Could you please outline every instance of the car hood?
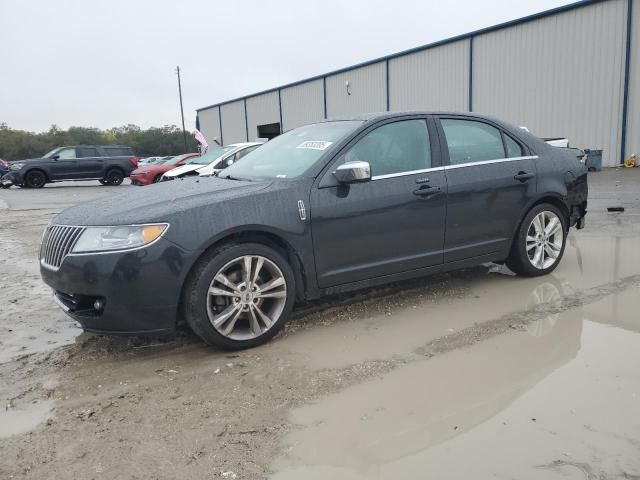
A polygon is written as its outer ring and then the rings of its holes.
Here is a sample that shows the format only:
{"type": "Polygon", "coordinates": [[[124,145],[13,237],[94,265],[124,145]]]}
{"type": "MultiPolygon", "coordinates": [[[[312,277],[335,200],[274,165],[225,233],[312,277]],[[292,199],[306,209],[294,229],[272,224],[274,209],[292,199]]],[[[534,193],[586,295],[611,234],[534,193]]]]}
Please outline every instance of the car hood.
{"type": "Polygon", "coordinates": [[[204,167],[204,165],[198,164],[187,164],[173,169],[165,174],[165,177],[174,177],[182,175],[199,169],[204,167]]]}
{"type": "Polygon", "coordinates": [[[234,198],[249,195],[268,187],[273,181],[257,181],[253,182],[222,179],[216,177],[206,178],[195,177],[154,184],[142,189],[130,189],[125,193],[92,201],[66,209],[54,218],[52,223],[66,225],[121,225],[168,221],[173,217],[200,208],[210,208],[213,204],[234,198]]]}
{"type": "Polygon", "coordinates": [[[142,166],[138,168],[131,172],[133,175],[154,172],[165,171],[175,167],[168,165],[145,165],[147,166],[142,166]]]}

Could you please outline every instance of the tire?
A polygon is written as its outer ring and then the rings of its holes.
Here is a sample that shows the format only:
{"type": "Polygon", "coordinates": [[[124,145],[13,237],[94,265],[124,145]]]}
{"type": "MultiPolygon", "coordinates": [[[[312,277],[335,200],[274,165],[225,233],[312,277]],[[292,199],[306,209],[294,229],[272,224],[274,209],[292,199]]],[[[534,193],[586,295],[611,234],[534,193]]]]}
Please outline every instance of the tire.
{"type": "Polygon", "coordinates": [[[284,324],[292,309],[295,299],[295,276],[289,264],[282,254],[267,246],[259,243],[225,244],[210,252],[198,261],[186,282],[182,300],[184,316],[191,329],[206,343],[230,350],[249,348],[265,343],[277,334],[284,324]],[[246,257],[250,258],[250,281],[258,273],[257,278],[246,287],[246,257]],[[210,294],[210,288],[219,294],[210,294]],[[220,277],[225,283],[219,282],[220,277]]]}
{"type": "Polygon", "coordinates": [[[155,177],[154,178],[152,183],[158,183],[160,182],[162,178],[162,174],[160,174],[155,177]]]}
{"type": "Polygon", "coordinates": [[[104,186],[108,185],[108,182],[107,181],[103,179],[102,179],[97,180],[101,183],[99,184],[106,185],[104,186]]]}
{"type": "Polygon", "coordinates": [[[108,185],[117,186],[123,183],[124,175],[120,169],[114,168],[106,172],[104,180],[108,185]]]}
{"type": "Polygon", "coordinates": [[[560,209],[553,205],[544,203],[533,207],[524,218],[515,237],[510,254],[506,262],[507,266],[515,273],[522,276],[533,277],[549,274],[557,267],[561,260],[565,249],[568,229],[566,217],[560,209]],[[550,235],[548,234],[550,227],[554,233],[550,235]],[[557,226],[551,228],[551,223],[557,226]],[[544,230],[541,229],[544,223],[544,230]]]}
{"type": "Polygon", "coordinates": [[[25,176],[24,181],[24,185],[29,188],[41,188],[47,183],[47,179],[46,175],[43,171],[39,170],[30,170],[25,176]]]}

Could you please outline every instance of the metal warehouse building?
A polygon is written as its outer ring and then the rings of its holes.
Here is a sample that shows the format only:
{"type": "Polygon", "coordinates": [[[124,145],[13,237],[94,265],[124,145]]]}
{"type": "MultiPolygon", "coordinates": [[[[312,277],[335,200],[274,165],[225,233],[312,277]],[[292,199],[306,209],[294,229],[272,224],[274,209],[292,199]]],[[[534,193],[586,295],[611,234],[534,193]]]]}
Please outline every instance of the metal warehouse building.
{"type": "Polygon", "coordinates": [[[314,121],[367,112],[410,110],[446,110],[479,112],[496,116],[527,127],[540,137],[567,136],[573,146],[603,150],[603,166],[616,166],[630,153],[640,153],[640,0],[605,0],[579,2],[481,30],[459,36],[254,94],[197,109],[197,125],[211,144],[215,137],[223,144],[273,137],[277,134],[314,121]]]}

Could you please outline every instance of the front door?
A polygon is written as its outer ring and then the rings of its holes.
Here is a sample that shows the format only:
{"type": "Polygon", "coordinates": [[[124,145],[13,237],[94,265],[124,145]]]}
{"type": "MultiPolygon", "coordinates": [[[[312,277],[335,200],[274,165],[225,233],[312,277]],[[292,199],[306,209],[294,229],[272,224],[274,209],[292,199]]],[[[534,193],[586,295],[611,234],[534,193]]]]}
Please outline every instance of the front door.
{"type": "Polygon", "coordinates": [[[447,217],[444,259],[445,263],[506,251],[509,247],[512,236],[530,201],[536,194],[536,170],[534,156],[529,155],[525,147],[498,126],[480,120],[461,117],[441,117],[439,133],[443,139],[446,177],[448,186],[447,205],[447,217]]]}
{"type": "Polygon", "coordinates": [[[311,220],[318,284],[323,288],[441,264],[443,260],[443,250],[446,198],[446,183],[443,170],[436,159],[440,157],[429,138],[436,138],[435,124],[422,116],[404,120],[393,120],[363,132],[332,165],[311,194],[311,220]],[[338,185],[331,173],[339,164],[353,161],[364,161],[370,163],[372,179],[367,182],[348,185],[338,185]]]}
{"type": "Polygon", "coordinates": [[[77,173],[78,163],[76,156],[76,148],[71,147],[65,148],[57,152],[58,160],[51,160],[51,180],[60,180],[80,178],[77,173]]]}

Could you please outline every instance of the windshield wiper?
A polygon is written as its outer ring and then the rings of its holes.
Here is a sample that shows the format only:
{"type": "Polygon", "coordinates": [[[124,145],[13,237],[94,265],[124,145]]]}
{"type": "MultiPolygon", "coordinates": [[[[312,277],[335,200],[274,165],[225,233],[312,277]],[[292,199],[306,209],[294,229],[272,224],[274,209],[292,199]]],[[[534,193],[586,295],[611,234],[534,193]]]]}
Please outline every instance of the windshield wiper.
{"type": "Polygon", "coordinates": [[[240,181],[251,181],[251,180],[246,178],[236,177],[230,175],[226,175],[221,178],[223,178],[231,180],[240,181]]]}

